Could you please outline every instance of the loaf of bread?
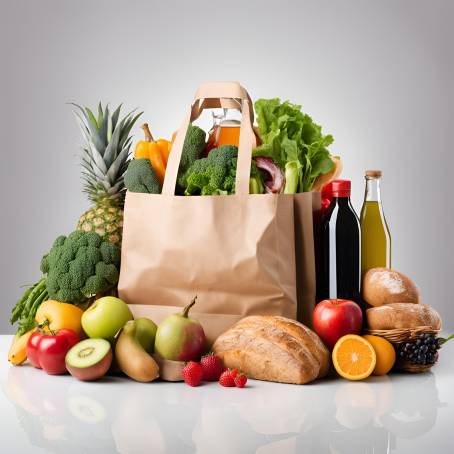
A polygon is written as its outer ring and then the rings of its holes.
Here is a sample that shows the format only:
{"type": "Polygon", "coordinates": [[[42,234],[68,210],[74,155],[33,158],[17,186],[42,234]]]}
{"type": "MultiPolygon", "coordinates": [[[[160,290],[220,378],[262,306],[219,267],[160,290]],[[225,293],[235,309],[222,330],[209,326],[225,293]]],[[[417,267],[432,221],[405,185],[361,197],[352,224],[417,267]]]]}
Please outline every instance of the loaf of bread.
{"type": "Polygon", "coordinates": [[[414,282],[407,276],[397,271],[385,268],[374,268],[367,271],[364,276],[362,289],[363,298],[370,306],[379,306],[394,303],[420,303],[420,293],[418,288],[414,282]]]}
{"type": "Polygon", "coordinates": [[[406,328],[415,328],[419,326],[427,326],[437,330],[441,329],[441,318],[437,311],[429,306],[422,304],[400,303],[394,303],[367,309],[366,313],[367,321],[369,329],[378,330],[382,330],[406,328]]]}
{"type": "Polygon", "coordinates": [[[308,328],[299,322],[278,316],[250,316],[241,320],[217,339],[213,346],[213,351],[222,358],[226,367],[239,369],[251,378],[262,380],[285,383],[302,384],[310,382],[327,374],[330,363],[330,354],[318,336],[308,328]]]}

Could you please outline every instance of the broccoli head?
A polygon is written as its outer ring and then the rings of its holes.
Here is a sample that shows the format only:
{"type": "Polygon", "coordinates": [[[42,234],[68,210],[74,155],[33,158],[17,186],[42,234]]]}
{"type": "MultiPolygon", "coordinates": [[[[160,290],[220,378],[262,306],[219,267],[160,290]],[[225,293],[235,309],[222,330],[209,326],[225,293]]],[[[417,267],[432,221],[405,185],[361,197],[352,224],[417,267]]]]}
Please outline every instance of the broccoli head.
{"type": "Polygon", "coordinates": [[[129,165],[124,177],[124,182],[127,189],[132,192],[155,194],[161,193],[161,186],[154,170],[148,158],[140,158],[130,161],[129,165]]]}
{"type": "Polygon", "coordinates": [[[105,241],[95,232],[74,231],[68,236],[61,236],[56,239],[50,251],[41,259],[41,271],[48,276],[46,284],[50,299],[77,304],[86,300],[95,294],[104,292],[114,287],[118,283],[120,260],[120,247],[105,241]]]}
{"type": "Polygon", "coordinates": [[[206,134],[204,130],[197,126],[190,124],[184,141],[180,162],[177,183],[178,187],[184,189],[186,186],[186,171],[197,159],[201,158],[203,150],[205,149],[206,134]]]}
{"type": "MultiPolygon", "coordinates": [[[[186,173],[186,180],[187,184],[185,192],[186,195],[225,195],[235,193],[235,185],[237,161],[238,150],[236,146],[227,145],[212,150],[207,157],[195,161],[186,173]]],[[[251,166],[251,176],[250,185],[252,192],[256,193],[263,192],[263,186],[260,173],[253,162],[251,166]],[[253,179],[254,184],[251,184],[253,179]]]]}

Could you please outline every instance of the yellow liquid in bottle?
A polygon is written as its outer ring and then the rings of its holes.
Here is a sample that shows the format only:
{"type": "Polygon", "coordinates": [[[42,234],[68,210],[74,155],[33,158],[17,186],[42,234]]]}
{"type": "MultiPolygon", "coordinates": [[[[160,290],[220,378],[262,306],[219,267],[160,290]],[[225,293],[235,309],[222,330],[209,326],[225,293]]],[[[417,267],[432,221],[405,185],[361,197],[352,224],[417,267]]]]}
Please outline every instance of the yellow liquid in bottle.
{"type": "Polygon", "coordinates": [[[365,201],[361,213],[361,268],[363,272],[376,267],[382,267],[391,268],[391,239],[388,227],[380,203],[376,201],[365,201]]]}

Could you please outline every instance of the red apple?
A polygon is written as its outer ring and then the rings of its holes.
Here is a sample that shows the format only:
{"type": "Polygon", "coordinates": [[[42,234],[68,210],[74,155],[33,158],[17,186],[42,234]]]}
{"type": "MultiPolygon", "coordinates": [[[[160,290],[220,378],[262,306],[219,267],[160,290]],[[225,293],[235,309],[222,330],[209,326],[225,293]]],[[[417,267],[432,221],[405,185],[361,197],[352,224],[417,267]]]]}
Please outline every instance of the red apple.
{"type": "Polygon", "coordinates": [[[360,306],[353,301],[341,299],[330,299],[319,302],[316,306],[313,312],[313,328],[328,348],[333,349],[338,339],[347,334],[360,334],[362,326],[362,312],[360,306]]]}

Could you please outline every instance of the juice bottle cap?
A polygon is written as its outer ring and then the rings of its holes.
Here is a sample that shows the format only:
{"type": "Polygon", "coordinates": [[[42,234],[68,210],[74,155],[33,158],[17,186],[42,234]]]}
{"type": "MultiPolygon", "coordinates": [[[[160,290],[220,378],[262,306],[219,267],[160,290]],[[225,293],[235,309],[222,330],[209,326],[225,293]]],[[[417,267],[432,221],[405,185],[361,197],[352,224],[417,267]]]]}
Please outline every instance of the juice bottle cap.
{"type": "Polygon", "coordinates": [[[381,170],[366,170],[365,172],[365,176],[371,177],[375,177],[378,178],[382,176],[382,174],[381,170]]]}
{"type": "Polygon", "coordinates": [[[350,197],[351,193],[351,181],[349,180],[338,179],[332,181],[323,187],[322,192],[322,197],[328,198],[337,197],[350,197]]]}

